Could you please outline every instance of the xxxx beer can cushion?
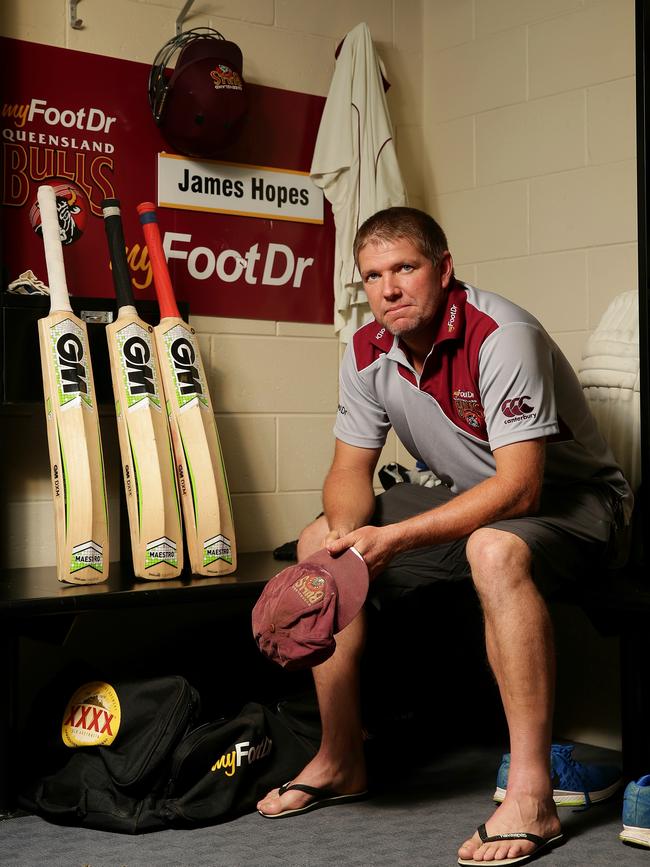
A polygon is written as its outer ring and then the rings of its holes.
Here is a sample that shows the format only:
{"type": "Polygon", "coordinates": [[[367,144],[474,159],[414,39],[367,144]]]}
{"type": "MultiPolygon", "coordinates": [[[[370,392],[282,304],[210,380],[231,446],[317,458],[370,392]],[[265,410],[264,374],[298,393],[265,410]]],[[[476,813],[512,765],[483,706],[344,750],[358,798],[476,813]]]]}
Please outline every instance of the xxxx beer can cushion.
{"type": "Polygon", "coordinates": [[[363,605],[368,591],[369,577],[366,565],[362,557],[354,548],[350,548],[335,558],[324,548],[306,559],[281,571],[268,582],[254,608],[252,616],[253,634],[261,652],[288,670],[296,670],[315,666],[323,662],[333,654],[336,644],[334,636],[354,619],[363,605]]]}

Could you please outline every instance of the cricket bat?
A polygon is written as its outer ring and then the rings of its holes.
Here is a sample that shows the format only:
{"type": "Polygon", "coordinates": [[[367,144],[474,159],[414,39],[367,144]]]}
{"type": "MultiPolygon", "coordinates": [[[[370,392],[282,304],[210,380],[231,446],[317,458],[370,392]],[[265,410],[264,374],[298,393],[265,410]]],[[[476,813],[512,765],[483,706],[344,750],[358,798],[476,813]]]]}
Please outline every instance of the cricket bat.
{"type": "Polygon", "coordinates": [[[154,330],[167,406],[191,569],[194,574],[209,576],[228,574],[236,569],[236,548],[231,499],[214,415],[195,331],[180,317],[162,245],[154,204],[146,202],[137,207],[145,237],[161,314],[161,322],[154,330]]]}
{"type": "Polygon", "coordinates": [[[181,573],[183,564],[183,544],[180,504],[177,492],[175,466],[152,326],[139,318],[134,301],[124,239],[119,200],[104,199],[102,206],[118,309],[118,318],[106,328],[131,542],[133,570],[137,577],[148,579],[163,579],[176,577],[181,573]]]}
{"type": "Polygon", "coordinates": [[[106,580],[109,572],[108,513],[100,429],[86,324],[72,312],[67,287],[55,191],[51,186],[39,186],[38,200],[51,300],[50,313],[38,323],[54,506],[58,581],[78,584],[92,584],[106,580]]]}

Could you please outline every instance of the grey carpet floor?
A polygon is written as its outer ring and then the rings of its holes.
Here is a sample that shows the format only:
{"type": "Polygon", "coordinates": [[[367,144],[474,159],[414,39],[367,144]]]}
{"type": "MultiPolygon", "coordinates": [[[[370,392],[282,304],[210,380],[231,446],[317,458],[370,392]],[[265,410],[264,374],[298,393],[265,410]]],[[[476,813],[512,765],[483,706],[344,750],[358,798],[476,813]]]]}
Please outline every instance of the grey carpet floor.
{"type": "MultiPolygon", "coordinates": [[[[417,767],[418,743],[407,744],[387,755],[374,768],[375,783],[371,799],[352,805],[326,809],[290,819],[268,821],[255,814],[207,828],[163,831],[135,837],[86,829],[57,827],[35,816],[22,816],[0,822],[0,864],[15,867],[234,867],[397,867],[454,867],[457,847],[479,823],[487,819],[493,808],[491,797],[501,751],[491,747],[457,749],[427,762],[424,767],[417,767]]],[[[561,813],[567,843],[536,861],[544,867],[650,866],[650,851],[624,845],[620,841],[622,793],[608,801],[583,812],[564,809],[561,813]]],[[[611,761],[613,754],[580,745],[577,757],[592,761],[611,761]]]]}

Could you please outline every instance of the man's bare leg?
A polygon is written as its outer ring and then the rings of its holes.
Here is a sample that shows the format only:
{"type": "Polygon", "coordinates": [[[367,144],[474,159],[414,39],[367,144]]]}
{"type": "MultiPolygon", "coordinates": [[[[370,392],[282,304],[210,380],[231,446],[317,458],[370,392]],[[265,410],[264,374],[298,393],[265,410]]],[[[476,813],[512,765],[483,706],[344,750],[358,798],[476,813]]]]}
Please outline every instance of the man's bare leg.
{"type": "MultiPolygon", "coordinates": [[[[292,782],[332,789],[341,794],[354,794],[365,790],[367,781],[363,746],[360,701],[359,672],[361,656],[365,641],[365,618],[363,611],[349,625],[336,636],[336,649],[332,657],[312,670],[317,693],[322,726],[322,736],[319,752],[292,782]]],[[[314,799],[309,795],[293,789],[280,797],[276,788],[257,804],[258,809],[265,814],[276,814],[304,806],[314,799]]],[[[301,536],[297,558],[301,560],[322,547],[322,542],[328,530],[323,517],[310,525],[301,536]]]]}
{"type": "MultiPolygon", "coordinates": [[[[468,541],[467,554],[484,613],[488,658],[498,684],[509,729],[511,758],[506,797],[486,824],[488,835],[527,832],[546,838],[560,834],[560,824],[553,798],[549,764],[555,677],[555,667],[552,628],[548,611],[531,578],[531,558],[529,548],[518,536],[502,531],[486,528],[475,532],[468,541]]],[[[483,844],[476,833],[460,847],[459,857],[484,862],[530,854],[535,846],[526,840],[483,844]]]]}

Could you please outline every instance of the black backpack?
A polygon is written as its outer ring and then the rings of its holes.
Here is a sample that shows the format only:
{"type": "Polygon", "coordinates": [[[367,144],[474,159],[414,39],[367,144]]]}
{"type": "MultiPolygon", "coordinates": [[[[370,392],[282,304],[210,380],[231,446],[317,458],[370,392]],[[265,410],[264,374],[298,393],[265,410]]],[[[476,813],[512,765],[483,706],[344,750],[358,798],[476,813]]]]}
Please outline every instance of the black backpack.
{"type": "Polygon", "coordinates": [[[261,796],[295,776],[315,754],[317,744],[293,730],[282,715],[257,702],[247,703],[234,718],[212,720],[199,725],[200,699],[197,692],[182,676],[171,676],[143,680],[87,683],[77,690],[59,714],[52,708],[49,734],[40,740],[43,747],[33,766],[40,768],[23,787],[19,805],[52,821],[131,834],[174,826],[203,825],[225,820],[253,810],[261,796]]]}

